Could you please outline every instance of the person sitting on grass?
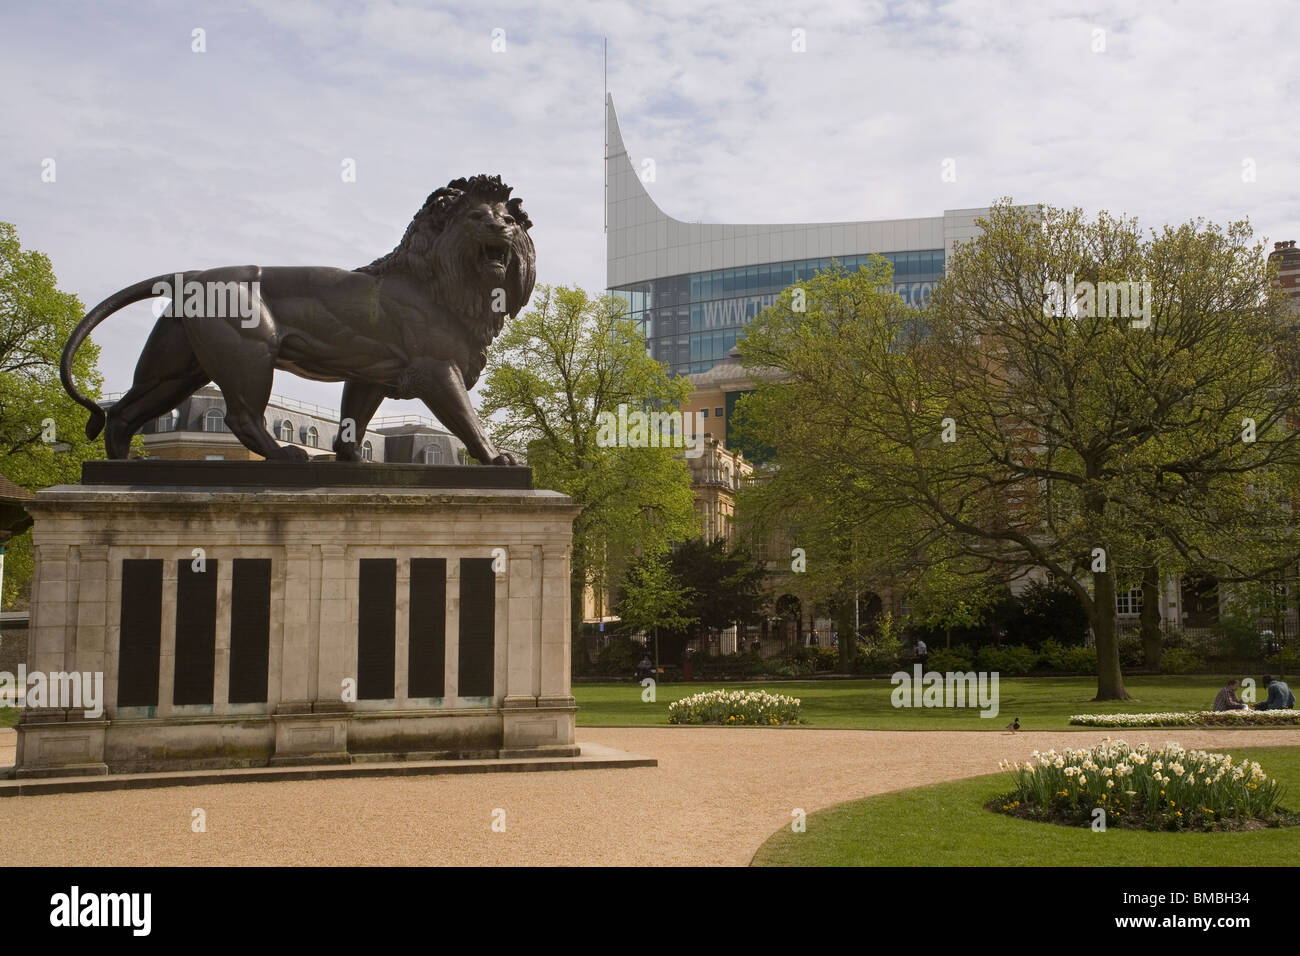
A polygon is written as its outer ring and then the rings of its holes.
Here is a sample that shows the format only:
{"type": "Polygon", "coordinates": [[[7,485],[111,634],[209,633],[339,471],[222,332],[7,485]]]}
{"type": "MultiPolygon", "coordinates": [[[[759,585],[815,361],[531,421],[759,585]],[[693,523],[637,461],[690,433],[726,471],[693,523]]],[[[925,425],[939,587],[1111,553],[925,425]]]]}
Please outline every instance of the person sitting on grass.
{"type": "Polygon", "coordinates": [[[1213,708],[1214,712],[1233,710],[1240,710],[1245,709],[1245,704],[1239,698],[1237,693],[1240,685],[1240,679],[1233,678],[1219,691],[1214,701],[1213,708]]]}
{"type": "Polygon", "coordinates": [[[1293,709],[1295,705],[1295,697],[1286,683],[1279,678],[1266,675],[1261,682],[1267,686],[1267,697],[1266,701],[1258,705],[1257,710],[1270,710],[1293,709]]]}

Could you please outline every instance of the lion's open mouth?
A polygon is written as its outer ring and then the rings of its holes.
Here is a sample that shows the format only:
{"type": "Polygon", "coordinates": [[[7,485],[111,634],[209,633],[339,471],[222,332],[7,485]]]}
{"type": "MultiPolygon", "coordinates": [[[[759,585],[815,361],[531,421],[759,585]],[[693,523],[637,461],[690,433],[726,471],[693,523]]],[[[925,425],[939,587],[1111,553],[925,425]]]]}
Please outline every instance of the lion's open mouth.
{"type": "Polygon", "coordinates": [[[484,244],[484,255],[488,262],[492,265],[505,268],[507,264],[509,255],[509,247],[507,243],[489,242],[484,244]]]}

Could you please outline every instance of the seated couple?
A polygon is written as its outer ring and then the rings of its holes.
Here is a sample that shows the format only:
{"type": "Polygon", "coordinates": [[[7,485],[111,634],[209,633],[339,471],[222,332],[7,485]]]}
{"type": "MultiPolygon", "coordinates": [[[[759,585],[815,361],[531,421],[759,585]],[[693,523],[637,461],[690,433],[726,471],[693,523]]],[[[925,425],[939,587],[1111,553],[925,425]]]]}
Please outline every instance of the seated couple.
{"type": "MultiPolygon", "coordinates": [[[[1270,710],[1291,709],[1295,708],[1295,697],[1286,683],[1279,678],[1266,675],[1261,682],[1267,689],[1267,699],[1256,706],[1254,710],[1270,710]]],[[[1241,683],[1239,679],[1233,678],[1217,693],[1212,710],[1221,711],[1249,709],[1247,705],[1237,697],[1237,692],[1241,683]]]]}

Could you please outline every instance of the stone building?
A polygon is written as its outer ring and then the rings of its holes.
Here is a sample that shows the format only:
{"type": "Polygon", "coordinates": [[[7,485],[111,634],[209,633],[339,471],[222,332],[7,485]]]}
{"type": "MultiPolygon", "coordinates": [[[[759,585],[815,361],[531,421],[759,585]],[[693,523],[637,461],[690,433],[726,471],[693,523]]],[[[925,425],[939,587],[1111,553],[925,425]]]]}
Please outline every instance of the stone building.
{"type": "MultiPolygon", "coordinates": [[[[209,384],[170,411],[142,428],[145,454],[151,458],[178,460],[261,460],[261,456],[244,447],[225,425],[225,401],[219,389],[209,384]]],[[[429,418],[410,414],[375,418],[359,441],[364,459],[373,461],[430,464],[466,463],[465,445],[429,418]]],[[[294,445],[303,449],[311,459],[333,460],[333,444],[339,432],[339,415],[337,410],[273,394],[266,410],[266,427],[282,446],[294,445]]],[[[101,404],[110,404],[121,395],[106,395],[101,404]]]]}

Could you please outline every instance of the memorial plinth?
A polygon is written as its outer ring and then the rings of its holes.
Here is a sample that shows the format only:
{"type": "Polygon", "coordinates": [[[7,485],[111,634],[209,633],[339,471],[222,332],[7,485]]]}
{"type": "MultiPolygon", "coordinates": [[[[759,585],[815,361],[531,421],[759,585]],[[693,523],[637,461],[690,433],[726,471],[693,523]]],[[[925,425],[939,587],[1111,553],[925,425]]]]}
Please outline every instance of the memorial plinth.
{"type": "Polygon", "coordinates": [[[561,493],[532,489],[529,469],[330,463],[210,462],[88,462],[82,483],[39,491],[32,502],[34,573],[28,672],[103,674],[103,715],[87,715],[85,706],[23,710],[18,726],[18,776],[282,765],[368,760],[576,755],[573,699],[570,692],[570,555],[572,522],[580,509],[561,493]]]}

